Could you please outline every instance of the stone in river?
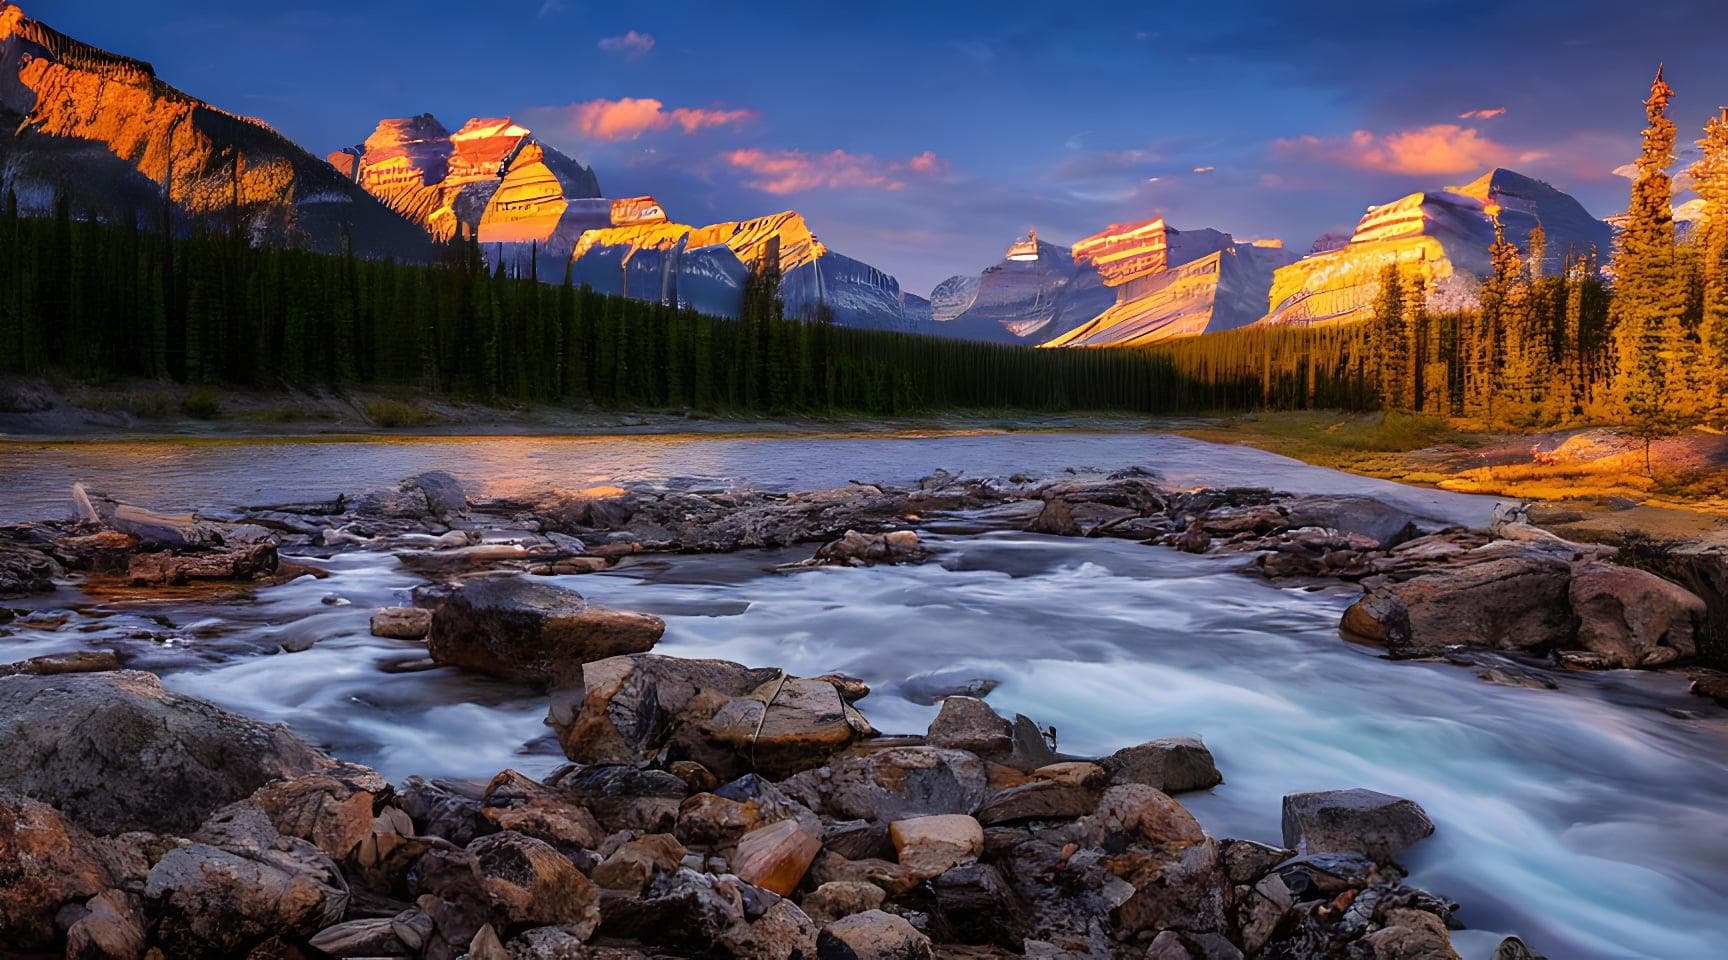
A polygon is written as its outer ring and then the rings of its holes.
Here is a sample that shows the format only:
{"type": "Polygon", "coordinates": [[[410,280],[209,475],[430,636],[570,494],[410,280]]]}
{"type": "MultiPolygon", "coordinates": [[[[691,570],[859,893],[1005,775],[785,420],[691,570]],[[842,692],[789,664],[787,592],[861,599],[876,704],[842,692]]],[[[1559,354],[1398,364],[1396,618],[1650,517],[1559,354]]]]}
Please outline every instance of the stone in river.
{"type": "Polygon", "coordinates": [[[121,666],[117,655],[112,651],[73,651],[64,653],[50,654],[6,664],[0,664],[0,676],[23,674],[39,676],[72,673],[104,672],[118,670],[121,666]]]}
{"type": "Polygon", "coordinates": [[[1340,495],[1311,495],[1294,498],[1285,504],[1290,528],[1317,527],[1368,537],[1384,549],[1388,549],[1419,535],[1424,520],[1371,497],[1340,495]]]}
{"type": "Polygon", "coordinates": [[[1586,562],[1574,568],[1569,590],[1571,605],[1579,620],[1577,647],[1605,658],[1607,667],[1624,668],[1657,666],[1696,655],[1696,639],[1706,619],[1706,602],[1679,585],[1645,571],[1601,562],[1586,562]]]}
{"type": "Polygon", "coordinates": [[[385,607],[373,612],[370,622],[371,635],[388,638],[416,640],[422,639],[429,634],[432,624],[432,611],[415,607],[385,607]]]}
{"type": "Polygon", "coordinates": [[[1365,789],[1352,789],[1287,795],[1283,801],[1282,823],[1284,844],[1300,853],[1360,853],[1376,861],[1390,861],[1401,852],[1434,832],[1434,825],[1420,806],[1413,801],[1365,789]]]}
{"type": "Polygon", "coordinates": [[[982,700],[974,697],[957,695],[944,698],[939,712],[928,728],[927,738],[933,745],[972,752],[987,759],[1006,756],[1013,748],[1013,728],[1010,722],[999,715],[982,700]]]}
{"type": "Polygon", "coordinates": [[[582,683],[582,664],[623,654],[640,653],[652,648],[664,631],[664,622],[652,615],[608,609],[587,602],[579,594],[517,576],[472,579],[456,589],[433,616],[428,648],[432,658],[443,664],[520,681],[568,687],[582,683]]]}
{"type": "Polygon", "coordinates": [[[1385,646],[1394,657],[1429,656],[1459,645],[1493,649],[1543,652],[1570,644],[1575,626],[1568,590],[1571,572],[1566,561],[1532,552],[1452,568],[1375,588],[1346,611],[1342,625],[1344,630],[1385,646]]]}
{"type": "Polygon", "coordinates": [[[826,767],[801,773],[782,782],[788,793],[815,809],[843,819],[894,820],[933,814],[973,814],[989,793],[985,764],[971,753],[930,746],[898,746],[835,756],[826,767]]]}
{"type": "Polygon", "coordinates": [[[1210,752],[1198,737],[1172,737],[1153,741],[1120,750],[1100,763],[1111,772],[1113,784],[1137,783],[1149,785],[1169,794],[1208,789],[1224,781],[1210,752]]]}
{"type": "Polygon", "coordinates": [[[899,862],[924,878],[933,878],[957,866],[974,862],[984,851],[984,833],[979,821],[970,816],[950,814],[919,817],[895,821],[890,826],[890,836],[899,862]]]}

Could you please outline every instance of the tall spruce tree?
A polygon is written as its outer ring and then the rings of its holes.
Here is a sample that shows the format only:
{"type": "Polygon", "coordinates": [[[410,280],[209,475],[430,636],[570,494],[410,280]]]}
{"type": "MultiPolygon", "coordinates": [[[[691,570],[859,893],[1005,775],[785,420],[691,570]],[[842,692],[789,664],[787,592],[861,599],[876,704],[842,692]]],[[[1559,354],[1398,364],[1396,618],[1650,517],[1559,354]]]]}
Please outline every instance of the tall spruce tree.
{"type": "Polygon", "coordinates": [[[1703,138],[1697,142],[1702,154],[1690,169],[1696,191],[1705,202],[1704,215],[1694,234],[1702,289],[1698,328],[1700,381],[1706,392],[1701,399],[1705,418],[1720,428],[1728,428],[1728,106],[1706,124],[1703,138]]]}

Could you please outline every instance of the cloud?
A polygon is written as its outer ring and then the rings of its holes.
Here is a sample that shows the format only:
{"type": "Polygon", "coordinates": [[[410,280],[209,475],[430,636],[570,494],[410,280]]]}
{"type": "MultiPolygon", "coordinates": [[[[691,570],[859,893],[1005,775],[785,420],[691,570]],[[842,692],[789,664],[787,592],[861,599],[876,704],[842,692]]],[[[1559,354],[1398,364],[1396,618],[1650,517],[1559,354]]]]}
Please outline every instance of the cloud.
{"type": "Polygon", "coordinates": [[[1415,129],[1382,133],[1359,130],[1342,139],[1308,136],[1274,141],[1273,150],[1279,156],[1310,159],[1370,171],[1418,176],[1459,174],[1512,163],[1529,163],[1545,159],[1549,154],[1541,151],[1522,151],[1484,136],[1477,129],[1453,124],[1436,124],[1415,129]]]}
{"type": "Polygon", "coordinates": [[[1198,174],[1204,174],[1214,172],[1217,168],[1212,165],[1204,165],[1202,166],[1197,166],[1193,168],[1193,173],[1198,174]]]}
{"type": "Polygon", "coordinates": [[[854,154],[838,149],[825,153],[808,153],[796,150],[767,150],[752,148],[731,151],[723,156],[729,166],[749,174],[748,185],[769,194],[782,195],[819,190],[874,190],[897,191],[904,189],[912,176],[931,177],[946,171],[948,163],[931,151],[925,151],[904,161],[885,161],[867,154],[854,154]]]}
{"type": "Polygon", "coordinates": [[[563,0],[543,0],[538,11],[538,17],[543,18],[565,12],[566,6],[563,0]]]}
{"type": "Polygon", "coordinates": [[[1507,111],[1505,107],[1495,107],[1470,110],[1459,114],[1457,119],[1464,120],[1484,120],[1497,118],[1505,115],[1507,111]]]}
{"type": "Polygon", "coordinates": [[[756,119],[757,113],[744,109],[678,107],[668,111],[661,100],[650,98],[622,98],[615,100],[600,99],[572,104],[558,109],[561,121],[574,133],[590,138],[609,141],[634,140],[649,132],[676,129],[688,134],[711,128],[740,125],[756,119]]]}
{"type": "Polygon", "coordinates": [[[1063,158],[1047,176],[1047,180],[1058,183],[1084,181],[1121,174],[1129,171],[1142,170],[1151,165],[1161,162],[1164,158],[1163,153],[1151,149],[1139,148],[1103,151],[1091,151],[1070,148],[1070,155],[1063,158]]]}
{"type": "Polygon", "coordinates": [[[625,34],[603,38],[597,44],[598,48],[604,52],[616,54],[627,60],[636,60],[648,54],[655,46],[655,38],[650,34],[629,30],[625,34]]]}

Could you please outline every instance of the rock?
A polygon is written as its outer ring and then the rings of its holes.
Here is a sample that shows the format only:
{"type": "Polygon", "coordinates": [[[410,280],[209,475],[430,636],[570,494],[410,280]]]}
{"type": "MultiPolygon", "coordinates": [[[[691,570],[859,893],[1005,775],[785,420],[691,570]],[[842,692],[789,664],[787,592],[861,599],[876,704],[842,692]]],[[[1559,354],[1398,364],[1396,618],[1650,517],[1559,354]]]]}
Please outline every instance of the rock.
{"type": "MultiPolygon", "coordinates": [[[[511,960],[601,960],[610,956],[589,950],[582,941],[557,927],[543,927],[525,931],[505,945],[511,960]]],[[[614,960],[628,960],[626,956],[619,955],[614,960]]]]}
{"type": "Polygon", "coordinates": [[[882,888],[872,883],[856,881],[831,881],[820,885],[802,899],[802,907],[808,916],[819,922],[826,922],[880,908],[887,896],[882,888]]]}
{"type": "Polygon", "coordinates": [[[1569,591],[1570,603],[1579,620],[1576,646],[1606,658],[1609,667],[1624,668],[1656,666],[1693,657],[1697,650],[1696,640],[1706,616],[1705,601],[1678,585],[1646,571],[1599,562],[1588,562],[1574,566],[1569,591]]]}
{"type": "Polygon", "coordinates": [[[1109,787],[1098,800],[1095,812],[1076,823],[1077,832],[1087,846],[1104,847],[1115,838],[1164,850],[1180,850],[1205,840],[1205,835],[1197,820],[1178,802],[1154,788],[1139,783],[1109,787]]]}
{"type": "Polygon", "coordinates": [[[1412,909],[1396,909],[1389,912],[1385,927],[1364,937],[1363,942],[1372,949],[1373,960],[1460,960],[1453,948],[1444,922],[1434,914],[1412,909]]]}
{"type": "Polygon", "coordinates": [[[745,922],[743,901],[735,883],[682,868],[671,875],[657,880],[642,898],[620,897],[606,901],[600,935],[608,938],[625,939],[665,948],[683,955],[706,956],[717,939],[734,927],[745,922]]]}
{"type": "Polygon", "coordinates": [[[733,698],[745,696],[781,675],[772,668],[754,669],[726,661],[688,659],[642,654],[609,658],[587,664],[582,670],[582,686],[577,697],[567,702],[555,697],[548,722],[556,729],[567,757],[582,763],[632,762],[656,756],[665,748],[670,759],[699,761],[725,779],[743,772],[742,763],[732,752],[717,749],[695,728],[733,698]],[[720,766],[710,765],[710,758],[721,762],[720,766]]]}
{"type": "Polygon", "coordinates": [[[370,632],[375,636],[397,639],[417,640],[425,638],[431,630],[433,614],[430,610],[414,607],[387,607],[375,610],[370,619],[370,632]]]}
{"type": "Polygon", "coordinates": [[[55,917],[63,904],[96,897],[124,880],[122,862],[104,841],[98,840],[49,805],[9,792],[0,792],[0,944],[23,951],[52,948],[58,939],[55,917]]]}
{"type": "Polygon", "coordinates": [[[7,664],[0,664],[0,676],[18,675],[45,676],[73,673],[105,672],[122,669],[118,656],[113,651],[74,651],[65,653],[49,654],[7,664]]]}
{"type": "Polygon", "coordinates": [[[932,745],[971,752],[986,759],[1006,756],[1013,748],[1013,726],[980,699],[968,696],[949,696],[943,700],[937,716],[928,727],[928,740],[932,745]]]}
{"type": "Polygon", "coordinates": [[[559,774],[553,784],[570,801],[588,809],[607,831],[630,830],[667,834],[674,829],[681,804],[688,790],[683,781],[666,772],[622,764],[597,764],[559,774]]]}
{"type": "Polygon", "coordinates": [[[722,844],[731,842],[760,825],[761,819],[754,805],[720,797],[711,793],[701,793],[688,798],[680,805],[675,835],[686,843],[703,844],[722,844]]]}
{"type": "Polygon", "coordinates": [[[1086,764],[1099,772],[1091,782],[1079,782],[1061,779],[1035,779],[1024,784],[995,792],[982,804],[977,813],[978,820],[987,826],[1026,820],[1072,819],[1090,814],[1097,804],[1106,775],[1092,764],[1086,764]]]}
{"type": "Polygon", "coordinates": [[[1057,762],[1058,758],[1050,743],[1054,738],[1053,727],[1048,741],[1044,732],[1028,717],[1017,713],[1013,723],[1013,734],[1014,744],[1010,757],[1004,762],[1020,770],[1029,771],[1057,762]]]}
{"type": "Polygon", "coordinates": [[[817,960],[931,960],[933,952],[929,938],[918,931],[906,919],[878,910],[871,910],[834,921],[823,928],[817,939],[817,960]]]}
{"type": "Polygon", "coordinates": [[[979,821],[970,816],[950,814],[926,816],[894,821],[890,826],[889,834],[899,862],[924,879],[935,877],[955,867],[976,861],[984,849],[984,833],[979,821]]]}
{"type": "Polygon", "coordinates": [[[861,859],[891,856],[892,848],[887,825],[880,822],[857,819],[856,820],[832,821],[824,825],[823,834],[824,848],[851,859],[861,859]]]}
{"type": "Polygon", "coordinates": [[[1219,842],[1221,860],[1228,880],[1234,884],[1253,884],[1277,866],[1295,856],[1294,851],[1252,841],[1237,839],[1226,839],[1219,842]]]}
{"type": "Polygon", "coordinates": [[[682,760],[672,762],[667,765],[667,771],[685,782],[693,793],[711,792],[719,786],[720,781],[714,774],[701,764],[693,761],[682,760]]]}
{"type": "Polygon", "coordinates": [[[244,798],[268,781],[299,776],[328,768],[332,762],[279,725],[268,725],[228,712],[205,701],[167,692],[155,676],[133,670],[107,673],[0,677],[0,741],[8,745],[0,754],[0,789],[14,790],[54,804],[89,829],[110,834],[143,829],[182,833],[192,829],[215,808],[244,798]]]}
{"type": "Polygon", "coordinates": [[[157,920],[156,939],[168,956],[198,960],[244,956],[248,950],[279,934],[306,938],[342,919],[349,902],[349,890],[335,864],[311,843],[296,838],[280,837],[262,846],[238,845],[229,850],[199,841],[171,850],[151,868],[143,891],[157,920]]]}
{"type": "Polygon", "coordinates": [[[1156,740],[1118,751],[1100,762],[1111,774],[1111,783],[1118,785],[1132,783],[1145,784],[1168,794],[1208,789],[1224,782],[1210,752],[1198,737],[1176,737],[1156,740]]]}
{"type": "Polygon", "coordinates": [[[1342,623],[1344,630],[1385,646],[1394,657],[1431,656],[1458,645],[1539,653],[1569,644],[1575,627],[1568,593],[1571,571],[1566,561],[1537,554],[1525,554],[1456,567],[1375,588],[1347,610],[1342,623]]]}
{"type": "Polygon", "coordinates": [[[1145,960],[1194,960],[1193,955],[1182,942],[1181,937],[1174,930],[1164,930],[1153,939],[1145,960]]]}
{"type": "Polygon", "coordinates": [[[374,771],[355,765],[341,765],[328,774],[316,774],[266,784],[247,799],[213,814],[213,818],[238,816],[245,809],[260,811],[279,834],[310,841],[338,864],[366,873],[388,868],[402,857],[417,856],[423,843],[410,843],[416,832],[411,817],[397,808],[382,805],[393,790],[374,771]]]}
{"type": "Polygon", "coordinates": [[[214,548],[188,553],[163,552],[134,554],[129,559],[125,577],[132,586],[183,585],[197,581],[252,580],[272,574],[278,569],[277,547],[272,543],[260,543],[227,548],[214,548]]]}
{"type": "Polygon", "coordinates": [[[626,842],[610,853],[591,873],[592,882],[601,887],[638,894],[658,875],[676,870],[685,856],[685,849],[674,836],[664,834],[649,834],[626,842]]]}
{"type": "Polygon", "coordinates": [[[584,940],[600,923],[599,897],[592,883],[567,858],[545,842],[515,832],[507,831],[476,839],[465,848],[474,859],[483,878],[483,887],[494,908],[501,913],[510,930],[556,924],[584,940]]]}
{"type": "Polygon", "coordinates": [[[486,786],[457,781],[429,781],[417,776],[410,776],[404,782],[401,807],[417,825],[421,833],[446,839],[459,846],[464,846],[476,837],[495,832],[500,828],[482,813],[482,797],[486,786]]]}
{"type": "Polygon", "coordinates": [[[143,960],[148,935],[141,903],[137,898],[116,890],[107,890],[85,902],[85,913],[67,929],[66,960],[143,960]]]}
{"type": "Polygon", "coordinates": [[[922,880],[912,870],[900,864],[873,858],[852,860],[824,849],[812,862],[809,873],[812,882],[819,886],[832,882],[861,882],[876,885],[890,896],[901,896],[916,887],[922,880]]]}
{"type": "Polygon", "coordinates": [[[518,576],[495,576],[472,579],[457,588],[433,616],[427,651],[439,663],[519,681],[562,686],[581,685],[584,663],[649,650],[663,634],[664,622],[650,615],[608,609],[588,603],[578,594],[518,576]]]}
{"type": "Polygon", "coordinates": [[[1295,906],[1295,897],[1279,875],[1268,875],[1251,887],[1239,887],[1238,891],[1245,891],[1238,899],[1235,910],[1236,924],[1243,952],[1251,956],[1259,953],[1295,906]]]}
{"type": "Polygon", "coordinates": [[[1298,856],[1279,864],[1275,870],[1290,891],[1300,900],[1329,899],[1344,891],[1362,889],[1373,883],[1380,874],[1380,868],[1376,863],[1363,855],[1354,853],[1332,854],[1321,853],[1298,856]]]}
{"type": "Polygon", "coordinates": [[[1342,495],[1310,495],[1293,498],[1284,504],[1290,528],[1317,527],[1366,537],[1383,549],[1390,549],[1420,534],[1424,520],[1374,498],[1342,495]]]}
{"type": "Polygon", "coordinates": [[[1520,938],[1514,936],[1503,939],[1496,949],[1493,960],[1545,960],[1536,955],[1520,938]]]}
{"type": "Polygon", "coordinates": [[[876,534],[867,534],[849,529],[841,538],[827,543],[818,550],[813,561],[818,564],[862,567],[883,563],[896,564],[924,562],[930,554],[920,543],[916,532],[907,530],[876,534]]]}
{"type": "Polygon", "coordinates": [[[1288,795],[1283,799],[1283,836],[1285,845],[1302,853],[1359,853],[1377,861],[1390,861],[1405,849],[1434,832],[1434,825],[1419,805],[1412,801],[1364,789],[1352,789],[1288,795]]]}
{"type": "Polygon", "coordinates": [[[716,946],[735,960],[809,960],[816,955],[817,924],[790,900],[777,899],[746,926],[735,926],[717,937],[716,946]]]}
{"type": "Polygon", "coordinates": [[[430,514],[441,519],[449,518],[466,513],[468,509],[466,494],[460,482],[448,473],[441,471],[430,471],[408,479],[401,485],[404,491],[417,490],[423,495],[430,514]]]}
{"type": "Polygon", "coordinates": [[[802,773],[783,781],[788,792],[812,808],[842,819],[897,820],[936,814],[973,814],[986,797],[988,787],[985,766],[974,754],[929,746],[901,746],[836,756],[827,767],[802,773]]]}
{"type": "Polygon", "coordinates": [[[396,934],[396,919],[388,917],[351,920],[325,928],[309,940],[309,945],[325,954],[339,958],[393,957],[409,955],[409,949],[396,934]]]}
{"type": "Polygon", "coordinates": [[[747,761],[748,767],[771,777],[784,777],[817,766],[861,737],[875,734],[860,714],[842,699],[838,688],[826,681],[786,677],[765,683],[745,696],[732,698],[699,728],[709,741],[734,755],[735,760],[747,761]]]}
{"type": "Polygon", "coordinates": [[[502,830],[513,831],[538,839],[566,852],[599,847],[606,833],[589,810],[568,798],[565,793],[546,786],[513,770],[506,770],[497,775],[487,786],[480,802],[479,814],[502,830]]]}
{"type": "Polygon", "coordinates": [[[978,862],[955,866],[936,877],[932,883],[934,902],[933,918],[939,941],[972,944],[994,944],[1010,949],[1019,948],[1026,934],[1026,910],[996,867],[978,862]]]}
{"type": "Polygon", "coordinates": [[[488,924],[482,926],[470,942],[466,956],[468,960],[511,960],[492,925],[488,924]]]}
{"type": "MultiPolygon", "coordinates": [[[[1133,886],[1133,893],[1117,908],[1116,917],[1119,928],[1135,932],[1173,928],[1189,935],[1189,944],[1196,945],[1201,936],[1218,932],[1226,926],[1224,895],[1226,887],[1219,863],[1216,844],[1206,837],[1195,843],[1141,849],[1131,846],[1122,853],[1107,857],[1103,862],[1109,871],[1133,886]]],[[[1116,790],[1137,789],[1132,786],[1112,788],[1116,790]]],[[[1202,956],[1214,955],[1202,949],[1202,956]]]]}
{"type": "Polygon", "coordinates": [[[749,832],[739,839],[732,863],[733,871],[746,882],[786,897],[799,885],[821,847],[821,835],[809,826],[796,820],[784,820],[749,832]]]}

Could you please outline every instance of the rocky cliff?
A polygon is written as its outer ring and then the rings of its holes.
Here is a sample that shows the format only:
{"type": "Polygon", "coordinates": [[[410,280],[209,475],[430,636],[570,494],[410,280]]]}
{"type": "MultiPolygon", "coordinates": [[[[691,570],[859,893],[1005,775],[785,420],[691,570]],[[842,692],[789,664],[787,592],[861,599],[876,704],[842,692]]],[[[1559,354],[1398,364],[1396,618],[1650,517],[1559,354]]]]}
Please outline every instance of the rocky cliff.
{"type": "Polygon", "coordinates": [[[77,210],[103,216],[159,216],[165,197],[177,219],[239,226],[260,242],[292,242],[327,251],[341,250],[345,232],[360,253],[415,258],[427,252],[424,236],[331,169],[259,120],[228,113],[161,82],[149,64],[103,51],[70,38],[27,16],[17,5],[0,3],[0,152],[5,158],[0,184],[16,193],[24,210],[41,213],[51,207],[57,191],[68,195],[77,210]]]}
{"type": "Polygon", "coordinates": [[[1117,302],[1092,320],[1044,344],[1054,347],[1136,346],[1174,338],[1228,330],[1253,323],[1260,317],[1274,271],[1292,258],[1280,248],[1233,243],[1225,248],[1153,273],[1138,276],[1116,287],[1117,302]]]}
{"type": "MultiPolygon", "coordinates": [[[[452,134],[430,113],[413,117],[382,120],[363,144],[330,154],[330,164],[379,200],[441,241],[457,235],[476,235],[482,244],[538,245],[561,263],[586,229],[614,224],[612,203],[581,203],[601,197],[597,179],[590,168],[537,140],[529,129],[508,118],[473,118],[452,134]]],[[[626,216],[653,219],[651,198],[636,198],[626,216]]]]}
{"type": "Polygon", "coordinates": [[[697,227],[661,220],[593,229],[582,234],[573,251],[573,272],[577,283],[587,283],[597,291],[678,304],[717,315],[736,315],[740,308],[745,279],[767,256],[777,256],[782,277],[781,292],[788,316],[815,318],[819,306],[826,305],[839,325],[885,329],[909,329],[929,316],[929,303],[903,293],[894,278],[871,266],[826,248],[799,213],[788,211],[766,217],[697,227]]]}
{"type": "Polygon", "coordinates": [[[957,276],[944,281],[932,292],[934,331],[940,336],[1008,343],[1034,343],[1063,334],[1107,309],[1115,297],[1091,263],[1078,263],[1071,248],[1033,239],[1015,242],[1001,260],[975,277],[957,276]]]}
{"type": "Polygon", "coordinates": [[[1310,324],[1347,322],[1368,317],[1379,288],[1379,277],[1385,265],[1397,262],[1425,277],[1434,309],[1455,309],[1474,305],[1482,277],[1490,270],[1488,250],[1495,236],[1486,206],[1497,203],[1506,238],[1527,252],[1530,232],[1540,222],[1547,236],[1543,270],[1550,274],[1559,270],[1568,252],[1609,251],[1612,236],[1608,224],[1590,215],[1575,199],[1545,183],[1498,167],[1466,185],[1411,194],[1394,202],[1369,208],[1345,245],[1319,251],[1277,271],[1273,281],[1267,316],[1260,322],[1272,324],[1310,324]]]}

